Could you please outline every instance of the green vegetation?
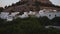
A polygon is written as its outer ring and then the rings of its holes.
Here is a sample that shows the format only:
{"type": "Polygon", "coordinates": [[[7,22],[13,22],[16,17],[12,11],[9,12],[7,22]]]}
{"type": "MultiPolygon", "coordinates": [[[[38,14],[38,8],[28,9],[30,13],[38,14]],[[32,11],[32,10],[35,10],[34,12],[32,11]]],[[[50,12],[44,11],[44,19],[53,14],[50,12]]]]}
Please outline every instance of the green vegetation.
{"type": "Polygon", "coordinates": [[[52,19],[53,22],[60,22],[60,17],[54,17],[56,18],[52,19]]]}
{"type": "Polygon", "coordinates": [[[0,34],[60,34],[60,30],[54,28],[50,28],[48,29],[44,28],[45,24],[49,23],[48,24],[48,25],[52,24],[50,23],[51,21],[46,17],[42,17],[38,18],[34,17],[28,17],[30,18],[22,19],[18,18],[10,22],[7,22],[1,19],[0,20],[0,34]],[[3,22],[4,22],[4,23],[3,24],[3,22]]]}

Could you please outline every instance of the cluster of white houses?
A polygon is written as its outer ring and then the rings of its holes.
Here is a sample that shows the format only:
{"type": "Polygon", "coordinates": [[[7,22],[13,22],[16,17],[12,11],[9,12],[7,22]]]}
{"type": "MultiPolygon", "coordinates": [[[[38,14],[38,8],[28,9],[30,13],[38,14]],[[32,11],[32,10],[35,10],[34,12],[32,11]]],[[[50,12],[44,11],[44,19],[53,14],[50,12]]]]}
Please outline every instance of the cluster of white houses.
{"type": "Polygon", "coordinates": [[[0,15],[1,20],[2,19],[6,19],[8,21],[13,21],[11,20],[18,18],[16,17],[23,18],[28,18],[30,16],[34,16],[39,18],[40,17],[44,17],[45,16],[49,18],[50,19],[52,19],[56,17],[60,17],[60,12],[59,12],[55,10],[51,11],[43,9],[44,10],[40,10],[39,12],[28,11],[30,12],[24,12],[24,14],[20,15],[19,16],[20,12],[10,12],[12,13],[8,12],[1,12],[0,15]]]}

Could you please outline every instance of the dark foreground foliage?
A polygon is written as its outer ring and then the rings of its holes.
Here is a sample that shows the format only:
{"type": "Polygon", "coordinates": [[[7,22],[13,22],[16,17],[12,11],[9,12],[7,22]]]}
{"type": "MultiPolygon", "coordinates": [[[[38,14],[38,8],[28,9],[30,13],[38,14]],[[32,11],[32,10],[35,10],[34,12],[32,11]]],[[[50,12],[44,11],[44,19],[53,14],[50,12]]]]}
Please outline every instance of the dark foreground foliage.
{"type": "MultiPolygon", "coordinates": [[[[28,17],[30,18],[22,19],[18,18],[10,22],[7,22],[1,19],[0,20],[0,34],[60,34],[60,30],[52,28],[47,29],[43,27],[48,24],[48,25],[52,25],[52,23],[53,21],[48,19],[47,17],[42,17],[38,18],[34,17],[28,17]]],[[[55,20],[54,18],[53,20],[55,20]]]]}

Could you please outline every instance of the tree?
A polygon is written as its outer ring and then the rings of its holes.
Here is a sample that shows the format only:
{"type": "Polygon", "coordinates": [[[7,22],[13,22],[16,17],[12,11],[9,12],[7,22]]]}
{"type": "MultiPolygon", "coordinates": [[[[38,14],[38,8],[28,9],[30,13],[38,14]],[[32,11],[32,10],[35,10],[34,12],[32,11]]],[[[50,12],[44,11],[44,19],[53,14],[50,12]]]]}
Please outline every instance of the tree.
{"type": "Polygon", "coordinates": [[[53,22],[53,25],[58,26],[60,26],[60,17],[56,17],[50,21],[53,22]]]}
{"type": "Polygon", "coordinates": [[[12,6],[15,6],[14,2],[13,4],[12,2],[12,6]]]}
{"type": "Polygon", "coordinates": [[[44,17],[40,17],[39,20],[41,25],[46,26],[48,25],[52,25],[51,21],[45,16],[44,17]]]}
{"type": "MultiPolygon", "coordinates": [[[[0,34],[60,34],[60,30],[53,28],[45,29],[43,25],[40,24],[42,23],[38,21],[40,21],[39,18],[33,17],[28,17],[30,18],[22,19],[18,18],[10,22],[8,22],[2,25],[4,26],[0,27],[0,32],[1,30],[0,34]]],[[[44,19],[46,20],[45,17],[44,19]]],[[[44,24],[44,23],[43,22],[43,24],[44,24]]]]}
{"type": "Polygon", "coordinates": [[[7,8],[7,6],[4,7],[7,8]]]}
{"type": "Polygon", "coordinates": [[[0,7],[0,12],[2,12],[4,8],[2,7],[0,7]]]}
{"type": "Polygon", "coordinates": [[[20,1],[15,4],[17,5],[22,5],[26,3],[27,3],[27,1],[23,1],[23,2],[20,1]]]}

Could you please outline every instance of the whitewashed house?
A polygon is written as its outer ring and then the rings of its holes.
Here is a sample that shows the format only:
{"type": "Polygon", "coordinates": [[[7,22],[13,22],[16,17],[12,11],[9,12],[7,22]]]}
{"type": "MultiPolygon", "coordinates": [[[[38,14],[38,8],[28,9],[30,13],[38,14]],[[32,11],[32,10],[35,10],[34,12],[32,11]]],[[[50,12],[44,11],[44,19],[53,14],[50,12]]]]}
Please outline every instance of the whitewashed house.
{"type": "Polygon", "coordinates": [[[39,13],[41,17],[44,17],[45,16],[49,18],[50,19],[52,19],[56,17],[60,17],[60,12],[58,12],[55,10],[54,9],[52,13],[51,11],[53,10],[49,11],[44,10],[46,11],[42,10],[40,10],[39,13]]]}
{"type": "Polygon", "coordinates": [[[60,17],[60,12],[58,12],[54,15],[57,17],[60,17]]]}
{"type": "Polygon", "coordinates": [[[29,17],[27,12],[24,12],[24,14],[17,16],[20,18],[28,18],[29,17]]]}
{"type": "Polygon", "coordinates": [[[19,12],[12,12],[9,16],[9,12],[1,12],[0,17],[2,19],[6,19],[8,21],[12,21],[17,14],[19,14],[19,12]]]}
{"type": "Polygon", "coordinates": [[[14,17],[21,12],[12,12],[10,16],[14,17]]]}
{"type": "Polygon", "coordinates": [[[56,18],[55,17],[55,13],[51,12],[53,13],[46,13],[45,16],[46,16],[50,19],[56,18]]]}
{"type": "Polygon", "coordinates": [[[9,14],[9,12],[1,12],[0,17],[2,19],[6,19],[9,14]]]}
{"type": "Polygon", "coordinates": [[[44,10],[40,10],[39,13],[39,14],[41,17],[45,16],[45,14],[44,10]]]}
{"type": "Polygon", "coordinates": [[[31,11],[30,10],[28,14],[31,15],[32,15],[33,12],[31,11]]]}
{"type": "Polygon", "coordinates": [[[37,15],[36,14],[36,12],[30,11],[29,11],[28,15],[33,16],[37,15]]]}
{"type": "Polygon", "coordinates": [[[19,15],[19,12],[15,12],[11,13],[9,16],[8,14],[7,21],[12,21],[13,19],[17,19],[15,18],[18,13],[19,15]]]}
{"type": "Polygon", "coordinates": [[[6,20],[8,21],[12,21],[14,18],[12,16],[8,16],[6,20]]]}
{"type": "Polygon", "coordinates": [[[38,13],[34,16],[38,18],[40,17],[40,14],[38,13]]]}

